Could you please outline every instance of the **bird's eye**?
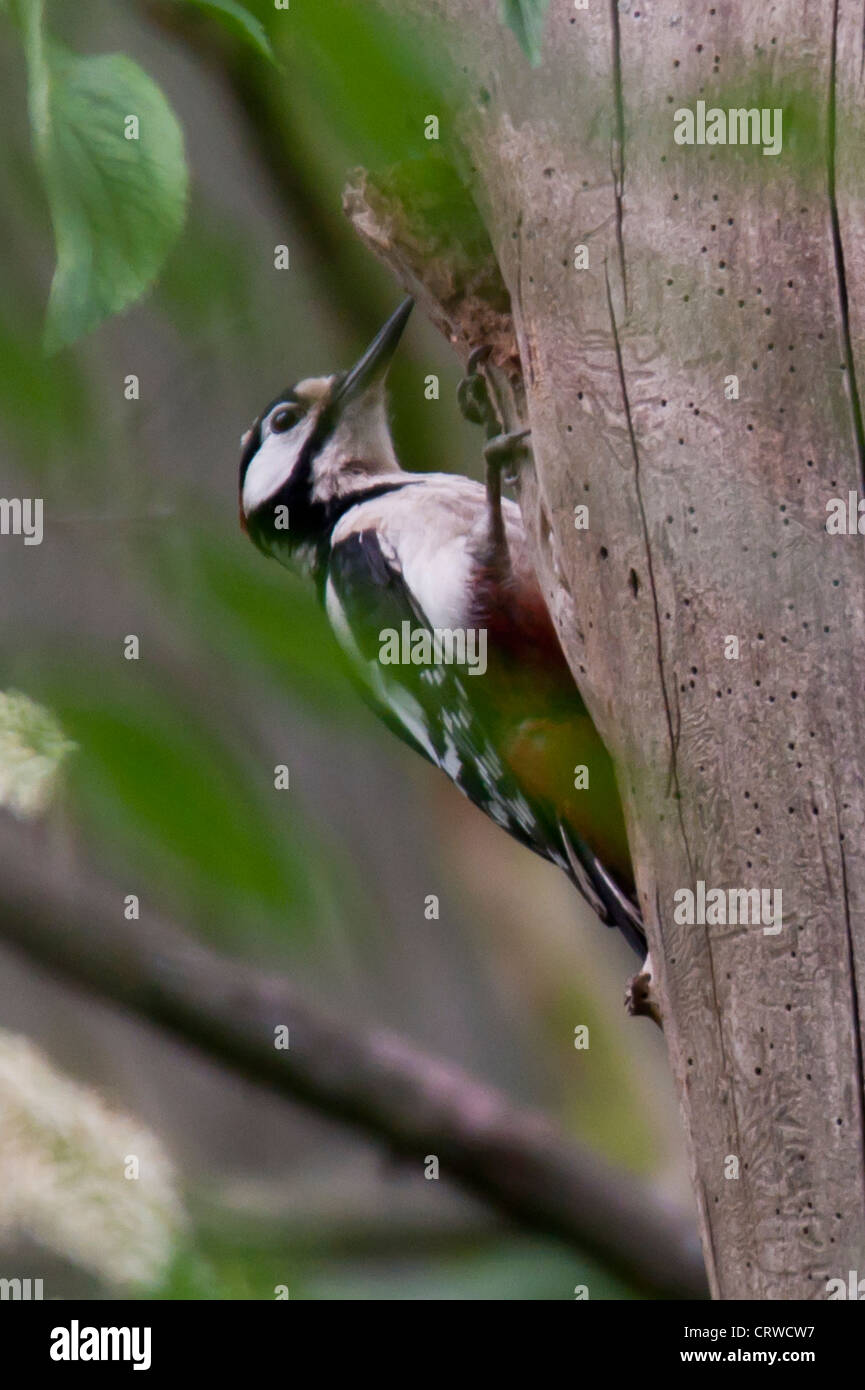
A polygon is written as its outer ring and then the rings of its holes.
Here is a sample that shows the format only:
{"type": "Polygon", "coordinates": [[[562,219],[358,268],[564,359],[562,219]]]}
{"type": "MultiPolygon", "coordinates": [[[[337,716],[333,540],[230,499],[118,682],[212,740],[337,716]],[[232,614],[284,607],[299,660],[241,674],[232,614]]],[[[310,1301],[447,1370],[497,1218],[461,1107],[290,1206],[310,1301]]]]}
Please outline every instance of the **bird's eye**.
{"type": "Polygon", "coordinates": [[[299,418],[299,413],[296,407],[282,407],[275,411],[270,421],[270,431],[277,433],[285,432],[295,424],[299,418]]]}

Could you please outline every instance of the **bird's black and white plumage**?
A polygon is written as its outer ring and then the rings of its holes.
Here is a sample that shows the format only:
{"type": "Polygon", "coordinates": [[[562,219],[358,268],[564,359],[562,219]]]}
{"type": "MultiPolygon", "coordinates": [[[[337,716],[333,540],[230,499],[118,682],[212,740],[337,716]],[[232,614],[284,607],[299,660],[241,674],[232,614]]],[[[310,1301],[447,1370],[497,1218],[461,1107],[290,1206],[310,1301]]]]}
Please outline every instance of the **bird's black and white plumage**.
{"type": "Polygon", "coordinates": [[[503,829],[567,872],[604,922],[619,926],[638,951],[645,947],[613,768],[570,674],[534,575],[519,509],[466,478],[448,474],[412,474],[399,468],[387,421],[384,382],[389,363],[412,306],[408,300],[389,321],[351,373],[304,380],[271,403],[244,437],[240,482],[241,522],[262,551],[309,575],[317,587],[337,638],[352,660],[373,706],[397,734],[439,768],[503,829]],[[484,633],[485,667],[445,661],[417,662],[384,660],[383,634],[484,633]],[[589,768],[589,790],[575,789],[576,768],[589,768]]]}

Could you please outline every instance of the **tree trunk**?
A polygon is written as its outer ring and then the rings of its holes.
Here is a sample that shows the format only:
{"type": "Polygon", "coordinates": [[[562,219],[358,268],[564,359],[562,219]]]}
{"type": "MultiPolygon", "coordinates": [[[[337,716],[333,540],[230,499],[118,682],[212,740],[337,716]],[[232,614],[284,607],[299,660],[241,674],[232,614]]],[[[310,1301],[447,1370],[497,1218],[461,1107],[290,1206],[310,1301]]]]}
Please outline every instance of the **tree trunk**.
{"type": "Polygon", "coordinates": [[[673,1068],[681,1099],[711,1288],[717,1298],[825,1298],[827,1279],[865,1271],[862,1030],[865,982],[861,660],[865,652],[862,538],[826,533],[826,502],[863,486],[863,434],[857,387],[865,344],[865,225],[855,183],[863,61],[861,5],[780,0],[769,8],[734,0],[698,10],[663,0],[589,0],[588,10],[555,0],[546,15],[543,65],[532,69],[492,0],[379,0],[386,10],[432,24],[437,48],[449,54],[462,89],[459,138],[473,169],[473,185],[511,300],[536,460],[520,494],[545,592],[578,683],[616,761],[673,1068]],[[674,112],[706,106],[783,108],[783,150],[674,143],[674,112]],[[675,893],[754,887],[782,892],[782,926],[677,923],[675,893]],[[575,529],[575,506],[588,505],[589,529],[575,529]],[[575,247],[587,247],[588,268],[575,268],[575,247]]]}

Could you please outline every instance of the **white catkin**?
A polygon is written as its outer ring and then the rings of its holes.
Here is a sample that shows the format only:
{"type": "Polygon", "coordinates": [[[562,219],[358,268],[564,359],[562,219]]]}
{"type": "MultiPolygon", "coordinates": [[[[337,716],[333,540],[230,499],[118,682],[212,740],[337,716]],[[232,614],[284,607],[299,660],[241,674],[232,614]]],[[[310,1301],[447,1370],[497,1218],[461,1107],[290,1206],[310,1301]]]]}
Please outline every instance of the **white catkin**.
{"type": "Polygon", "coordinates": [[[175,1169],[157,1137],[134,1118],[111,1109],[93,1089],[62,1074],[30,1040],[0,1031],[0,1236],[27,1235],[101,1277],[106,1283],[140,1287],[153,1286],[164,1276],[186,1222],[175,1169]],[[134,1180],[124,1176],[129,1155],[137,1157],[140,1176],[134,1180]]]}
{"type": "Polygon", "coordinates": [[[22,820],[38,819],[47,810],[57,790],[62,764],[75,745],[67,739],[52,713],[18,691],[0,692],[0,805],[22,820]]]}

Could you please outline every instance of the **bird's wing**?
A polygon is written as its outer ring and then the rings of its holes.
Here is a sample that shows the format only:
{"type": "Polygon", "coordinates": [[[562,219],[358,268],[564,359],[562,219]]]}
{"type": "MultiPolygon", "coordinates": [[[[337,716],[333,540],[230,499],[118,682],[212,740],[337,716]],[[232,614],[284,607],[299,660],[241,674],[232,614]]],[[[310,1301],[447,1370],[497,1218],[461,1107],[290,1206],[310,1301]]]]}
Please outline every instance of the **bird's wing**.
{"type": "Polygon", "coordinates": [[[448,775],[464,794],[517,839],[560,866],[572,879],[604,922],[621,927],[632,941],[637,913],[586,844],[570,828],[566,834],[551,808],[539,805],[525,794],[518,780],[500,757],[501,733],[497,731],[495,699],[484,690],[484,678],[469,675],[453,665],[384,664],[379,660],[385,630],[400,632],[405,621],[413,632],[433,628],[405,581],[398,552],[377,529],[357,529],[336,537],[330,556],[325,592],[326,609],[335,633],[360,673],[369,701],[393,731],[448,775]]]}
{"type": "Polygon", "coordinates": [[[413,632],[434,630],[406,584],[396,551],[374,530],[351,531],[332,547],[324,599],[328,615],[341,645],[354,660],[375,707],[397,733],[446,773],[472,801],[518,838],[543,853],[549,841],[549,827],[541,821],[497,753],[495,742],[478,709],[478,698],[469,693],[473,678],[446,664],[383,664],[380,660],[383,631],[400,632],[405,621],[413,632]]]}

